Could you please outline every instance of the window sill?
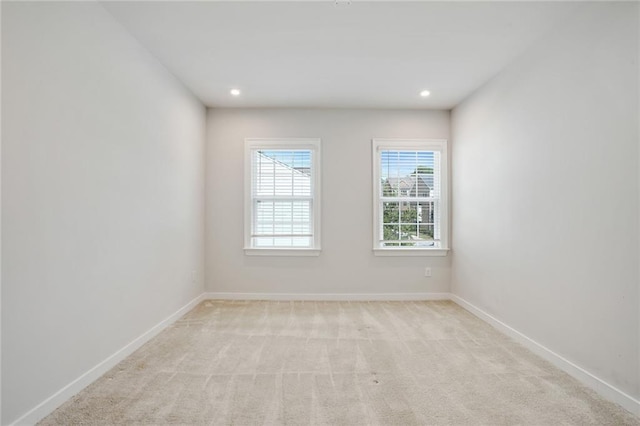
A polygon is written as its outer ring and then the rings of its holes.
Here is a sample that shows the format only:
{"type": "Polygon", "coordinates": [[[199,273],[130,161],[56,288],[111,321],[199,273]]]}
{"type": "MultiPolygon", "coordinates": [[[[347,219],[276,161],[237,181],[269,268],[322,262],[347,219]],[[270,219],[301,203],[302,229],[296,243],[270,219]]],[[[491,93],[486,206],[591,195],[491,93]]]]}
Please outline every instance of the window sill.
{"type": "Polygon", "coordinates": [[[450,249],[446,248],[424,248],[420,249],[412,248],[374,248],[373,251],[376,256],[413,256],[436,257],[442,257],[447,256],[450,249]]]}
{"type": "Polygon", "coordinates": [[[319,256],[321,251],[320,249],[315,249],[304,248],[300,249],[278,248],[244,248],[245,255],[252,256],[290,256],[294,257],[303,256],[319,256]]]}

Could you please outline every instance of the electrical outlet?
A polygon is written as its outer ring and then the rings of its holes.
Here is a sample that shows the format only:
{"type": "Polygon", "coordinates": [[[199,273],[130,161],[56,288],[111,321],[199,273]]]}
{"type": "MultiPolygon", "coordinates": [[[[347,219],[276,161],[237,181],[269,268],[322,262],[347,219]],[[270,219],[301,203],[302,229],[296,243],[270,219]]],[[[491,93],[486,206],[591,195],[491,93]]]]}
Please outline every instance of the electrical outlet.
{"type": "Polygon", "coordinates": [[[430,267],[426,267],[424,271],[424,276],[427,277],[431,277],[432,275],[431,269],[430,267]]]}

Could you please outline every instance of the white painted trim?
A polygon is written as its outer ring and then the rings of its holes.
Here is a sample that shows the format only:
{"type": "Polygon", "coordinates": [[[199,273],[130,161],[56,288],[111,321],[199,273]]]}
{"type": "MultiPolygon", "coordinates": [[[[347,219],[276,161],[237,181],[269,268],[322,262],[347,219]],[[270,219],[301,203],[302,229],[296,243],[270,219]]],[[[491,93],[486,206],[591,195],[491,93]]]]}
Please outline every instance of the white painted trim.
{"type": "Polygon", "coordinates": [[[373,251],[375,256],[413,256],[436,257],[443,257],[448,255],[449,249],[433,248],[404,248],[400,247],[398,248],[374,248],[373,251]]]}
{"type": "Polygon", "coordinates": [[[81,391],[111,369],[185,314],[195,307],[199,303],[205,299],[205,293],[203,293],[163,320],[122,348],[89,370],[23,415],[13,422],[11,425],[34,425],[51,413],[72,397],[81,391]]]}
{"type": "Polygon", "coordinates": [[[205,298],[211,300],[258,300],[281,301],[417,301],[440,300],[450,300],[450,293],[378,293],[374,294],[358,293],[335,293],[329,294],[307,293],[246,293],[224,292],[210,292],[205,294],[205,298]]]}
{"type": "Polygon", "coordinates": [[[506,324],[495,317],[460,297],[454,294],[450,294],[451,300],[474,315],[488,323],[500,331],[512,338],[525,347],[575,378],[598,393],[605,398],[618,404],[636,415],[640,415],[640,401],[621,390],[601,379],[586,370],[506,324]]]}

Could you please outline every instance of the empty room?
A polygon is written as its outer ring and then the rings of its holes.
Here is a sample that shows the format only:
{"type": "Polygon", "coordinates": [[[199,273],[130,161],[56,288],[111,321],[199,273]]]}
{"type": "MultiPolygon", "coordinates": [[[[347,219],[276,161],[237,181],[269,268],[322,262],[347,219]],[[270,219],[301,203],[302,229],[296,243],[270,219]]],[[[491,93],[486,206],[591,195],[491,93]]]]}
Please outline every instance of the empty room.
{"type": "Polygon", "coordinates": [[[465,2],[409,1],[1,1],[1,364],[0,425],[640,425],[640,3],[576,1],[465,2]]]}

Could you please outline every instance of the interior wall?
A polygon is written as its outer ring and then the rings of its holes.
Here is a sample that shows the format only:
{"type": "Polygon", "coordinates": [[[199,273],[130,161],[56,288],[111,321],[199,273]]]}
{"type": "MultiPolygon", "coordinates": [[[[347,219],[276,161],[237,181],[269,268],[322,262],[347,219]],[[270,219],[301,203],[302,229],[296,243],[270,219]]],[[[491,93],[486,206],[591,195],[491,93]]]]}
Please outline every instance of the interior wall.
{"type": "Polygon", "coordinates": [[[406,293],[449,292],[450,257],[375,257],[372,251],[372,138],[449,138],[449,111],[441,111],[307,109],[209,109],[207,122],[206,235],[206,274],[208,291],[242,293],[332,294],[353,293],[406,293]],[[322,143],[322,253],[317,257],[246,256],[243,250],[244,173],[243,168],[244,138],[319,137],[322,143]],[[432,267],[432,278],[425,278],[423,269],[428,266],[432,267]]]}
{"type": "Polygon", "coordinates": [[[479,91],[453,110],[453,223],[452,292],[605,381],[637,398],[639,394],[638,237],[638,136],[638,3],[597,3],[585,5],[570,21],[541,41],[479,91]]]}
{"type": "MultiPolygon", "coordinates": [[[[0,218],[0,423],[2,423],[2,370],[1,366],[2,360],[2,320],[2,264],[1,260],[2,256],[2,222],[0,218]]],[[[2,139],[1,135],[2,123],[2,103],[0,100],[0,216],[1,218],[2,206],[2,187],[1,183],[2,167],[2,139]]],[[[2,6],[0,3],[0,36],[2,31],[2,6]]],[[[2,44],[0,38],[0,58],[2,58],[2,44]]],[[[1,86],[2,72],[2,68],[0,65],[0,86],[1,86]]],[[[0,88],[1,93],[1,87],[0,88]]]]}
{"type": "Polygon", "coordinates": [[[2,2],[2,392],[3,424],[10,423],[202,293],[203,289],[204,161],[205,108],[128,34],[97,2],[2,2]]]}

